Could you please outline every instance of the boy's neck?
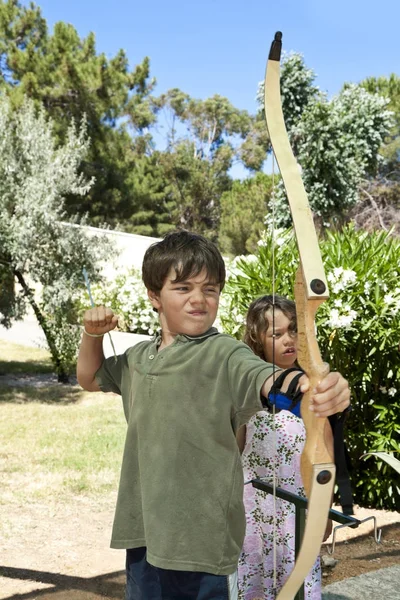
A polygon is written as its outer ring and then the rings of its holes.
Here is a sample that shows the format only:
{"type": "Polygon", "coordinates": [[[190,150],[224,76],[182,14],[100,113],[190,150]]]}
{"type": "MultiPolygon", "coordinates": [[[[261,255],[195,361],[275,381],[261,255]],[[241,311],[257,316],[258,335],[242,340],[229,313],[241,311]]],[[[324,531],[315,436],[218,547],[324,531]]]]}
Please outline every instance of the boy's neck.
{"type": "Polygon", "coordinates": [[[159,348],[158,346],[158,351],[160,351],[173,343],[175,339],[178,334],[176,333],[172,333],[169,331],[165,331],[163,328],[161,331],[161,342],[159,348]]]}
{"type": "MultiPolygon", "coordinates": [[[[178,335],[186,336],[192,339],[205,336],[213,327],[197,335],[191,335],[183,333],[173,333],[167,330],[161,329],[161,342],[158,347],[158,351],[160,351],[173,343],[178,335]]],[[[214,330],[216,334],[218,330],[214,330]]]]}

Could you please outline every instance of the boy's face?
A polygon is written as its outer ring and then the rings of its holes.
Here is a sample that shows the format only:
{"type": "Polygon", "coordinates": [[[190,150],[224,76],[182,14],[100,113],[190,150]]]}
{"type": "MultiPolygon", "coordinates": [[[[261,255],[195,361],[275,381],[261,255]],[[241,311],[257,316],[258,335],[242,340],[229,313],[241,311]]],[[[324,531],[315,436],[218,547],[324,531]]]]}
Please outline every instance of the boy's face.
{"type": "Polygon", "coordinates": [[[275,321],[275,327],[273,327],[273,315],[272,310],[267,311],[266,315],[269,323],[269,327],[262,337],[265,358],[270,362],[274,361],[277,366],[283,368],[289,368],[293,365],[297,358],[297,335],[291,331],[291,323],[289,318],[279,309],[275,309],[274,313],[275,321]]]}
{"type": "Polygon", "coordinates": [[[163,335],[169,334],[173,336],[179,334],[195,336],[203,334],[213,325],[218,311],[220,292],[220,285],[210,282],[207,272],[203,269],[196,277],[190,277],[186,281],[175,283],[176,275],[175,269],[172,267],[159,294],[149,291],[148,295],[154,308],[158,309],[163,335]]]}

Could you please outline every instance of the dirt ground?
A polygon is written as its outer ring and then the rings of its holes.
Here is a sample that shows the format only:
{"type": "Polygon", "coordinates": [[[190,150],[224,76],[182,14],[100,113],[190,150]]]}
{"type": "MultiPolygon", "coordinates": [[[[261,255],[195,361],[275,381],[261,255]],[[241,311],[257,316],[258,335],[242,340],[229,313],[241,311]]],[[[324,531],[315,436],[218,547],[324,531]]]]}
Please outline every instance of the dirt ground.
{"type": "MultiPolygon", "coordinates": [[[[400,521],[394,523],[381,526],[381,539],[380,543],[376,543],[372,532],[366,533],[350,539],[337,543],[332,558],[338,561],[334,567],[323,567],[323,585],[327,585],[334,582],[364,574],[375,570],[399,564],[400,558],[400,521]]],[[[327,555],[325,548],[321,554],[327,555]]],[[[378,527],[380,521],[378,515],[378,527]]]]}
{"type": "Polygon", "coordinates": [[[2,524],[3,535],[0,541],[0,599],[5,600],[17,599],[36,600],[75,600],[122,599],[124,595],[124,551],[110,550],[109,545],[115,498],[114,494],[105,499],[92,501],[78,497],[72,502],[64,503],[29,503],[12,507],[12,512],[8,512],[2,524]]]}
{"type": "MultiPolygon", "coordinates": [[[[43,504],[29,502],[12,507],[12,511],[2,509],[2,537],[0,541],[0,599],[5,600],[121,600],[124,595],[124,551],[110,550],[108,546],[113,515],[115,496],[111,495],[100,502],[77,497],[73,502],[55,504],[50,501],[43,504]]],[[[324,585],[350,577],[399,563],[400,554],[400,514],[376,510],[378,525],[382,527],[382,539],[380,544],[376,544],[370,532],[371,525],[365,524],[354,530],[340,530],[333,557],[338,561],[334,568],[324,568],[324,585]]],[[[360,519],[373,513],[360,508],[356,516],[360,519]]],[[[328,554],[324,548],[322,554],[328,554]]]]}

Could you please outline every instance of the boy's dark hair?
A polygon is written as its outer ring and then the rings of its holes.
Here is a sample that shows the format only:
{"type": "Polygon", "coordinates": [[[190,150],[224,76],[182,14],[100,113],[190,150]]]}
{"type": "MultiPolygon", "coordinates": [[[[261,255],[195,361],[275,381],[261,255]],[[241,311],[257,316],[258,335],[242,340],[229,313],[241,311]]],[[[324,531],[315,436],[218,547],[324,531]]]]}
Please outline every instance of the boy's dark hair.
{"type": "Polygon", "coordinates": [[[175,268],[176,276],[175,282],[185,281],[189,278],[196,276],[205,268],[211,283],[220,284],[221,291],[225,283],[225,266],[224,261],[216,245],[202,236],[188,231],[184,230],[168,233],[162,240],[151,245],[147,250],[143,259],[142,272],[142,278],[145,285],[148,290],[156,293],[160,292],[171,268],[175,268]]]}
{"type": "Polygon", "coordinates": [[[246,344],[250,347],[255,354],[264,360],[267,360],[264,354],[262,339],[262,335],[266,332],[270,325],[266,312],[270,310],[277,309],[281,311],[290,321],[289,329],[294,335],[297,330],[296,305],[293,301],[285,297],[277,295],[265,295],[253,301],[249,307],[246,318],[246,327],[243,339],[246,344]]]}

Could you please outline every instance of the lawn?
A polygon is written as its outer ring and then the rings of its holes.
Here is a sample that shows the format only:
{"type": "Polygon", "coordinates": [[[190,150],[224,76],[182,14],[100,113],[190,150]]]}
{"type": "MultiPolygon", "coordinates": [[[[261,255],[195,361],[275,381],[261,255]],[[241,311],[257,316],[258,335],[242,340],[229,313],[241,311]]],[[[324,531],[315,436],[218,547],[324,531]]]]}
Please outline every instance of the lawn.
{"type": "Polygon", "coordinates": [[[23,346],[5,341],[0,338],[0,375],[20,374],[39,373],[51,373],[53,369],[48,351],[42,349],[23,346]]]}
{"type": "Polygon", "coordinates": [[[0,381],[0,464],[2,487],[0,503],[30,499],[36,500],[51,497],[66,501],[76,495],[99,496],[117,488],[125,431],[125,425],[120,398],[116,395],[84,392],[76,385],[64,385],[44,380],[38,384],[41,375],[52,373],[49,354],[42,350],[23,347],[0,341],[0,375],[13,375],[29,374],[28,385],[7,385],[0,381]]]}

